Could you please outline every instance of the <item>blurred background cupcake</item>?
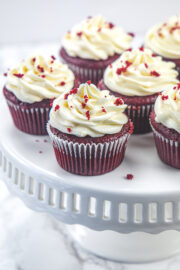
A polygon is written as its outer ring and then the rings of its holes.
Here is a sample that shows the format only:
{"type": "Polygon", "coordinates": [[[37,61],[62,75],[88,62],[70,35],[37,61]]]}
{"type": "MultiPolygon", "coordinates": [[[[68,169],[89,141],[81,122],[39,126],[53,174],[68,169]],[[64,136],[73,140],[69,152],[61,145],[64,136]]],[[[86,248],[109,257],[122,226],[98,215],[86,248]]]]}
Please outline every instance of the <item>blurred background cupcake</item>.
{"type": "Polygon", "coordinates": [[[151,128],[149,122],[149,116],[153,108],[154,104],[159,92],[163,90],[167,90],[171,88],[177,81],[178,72],[174,69],[176,65],[172,62],[163,61],[161,57],[155,57],[151,50],[142,48],[130,50],[123,53],[116,61],[109,65],[105,71],[103,79],[99,84],[100,89],[109,89],[112,94],[123,99],[128,106],[126,112],[134,124],[134,133],[136,134],[145,133],[151,131],[151,128]]]}
{"type": "Polygon", "coordinates": [[[124,157],[127,141],[133,130],[132,124],[125,113],[124,113],[126,106],[122,100],[111,95],[110,96],[108,90],[101,91],[94,85],[88,82],[64,95],[62,95],[53,101],[53,106],[50,112],[50,119],[48,125],[48,130],[54,149],[57,161],[62,168],[74,174],[87,175],[99,175],[111,171],[120,165],[124,157]]]}
{"type": "Polygon", "coordinates": [[[171,166],[180,169],[180,81],[178,84],[173,86],[169,91],[163,91],[156,100],[154,110],[151,115],[150,119],[154,135],[155,142],[158,153],[161,160],[171,166]]]}
{"type": "Polygon", "coordinates": [[[179,15],[171,17],[167,22],[166,22],[158,24],[154,26],[150,29],[146,35],[145,42],[145,46],[149,48],[156,54],[162,56],[164,60],[171,61],[173,61],[176,65],[178,72],[180,72],[180,15],[179,15]]]}
{"type": "Polygon", "coordinates": [[[134,35],[133,33],[128,34],[124,32],[122,28],[116,26],[112,23],[106,21],[101,15],[93,17],[89,17],[80,23],[76,25],[66,34],[62,40],[62,47],[60,51],[60,55],[64,62],[68,64],[69,66],[74,72],[81,82],[86,82],[84,81],[91,80],[95,85],[102,78],[104,70],[108,65],[120,56],[122,52],[130,48],[132,39],[134,35]]]}
{"type": "Polygon", "coordinates": [[[78,86],[78,82],[75,77],[72,71],[65,65],[56,60],[54,56],[49,57],[45,57],[38,55],[34,56],[28,57],[17,66],[8,71],[7,76],[7,81],[3,90],[9,109],[15,125],[19,129],[24,132],[36,135],[43,135],[47,134],[46,128],[46,124],[49,118],[49,111],[51,107],[52,100],[66,91],[71,90],[73,87],[78,86]]]}

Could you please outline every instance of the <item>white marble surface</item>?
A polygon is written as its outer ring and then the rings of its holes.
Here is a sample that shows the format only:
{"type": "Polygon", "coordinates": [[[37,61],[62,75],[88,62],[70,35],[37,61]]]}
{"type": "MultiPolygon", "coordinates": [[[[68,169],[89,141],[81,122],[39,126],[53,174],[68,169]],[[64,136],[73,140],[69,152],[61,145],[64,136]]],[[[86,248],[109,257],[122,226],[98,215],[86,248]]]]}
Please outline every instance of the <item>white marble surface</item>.
{"type": "Polygon", "coordinates": [[[180,270],[180,255],[164,261],[148,264],[130,264],[130,265],[111,262],[97,258],[94,256],[82,250],[79,246],[72,242],[70,238],[66,233],[66,229],[65,225],[55,220],[50,216],[46,214],[34,212],[26,207],[19,199],[11,195],[2,181],[0,183],[0,270],[146,270],[180,270]]]}
{"type": "MultiPolygon", "coordinates": [[[[28,209],[20,200],[9,193],[4,184],[0,180],[0,270],[85,270],[180,270],[180,255],[164,261],[148,264],[143,264],[129,265],[111,262],[97,258],[81,250],[81,248],[73,242],[67,234],[65,225],[55,220],[49,215],[41,213],[36,213],[28,209]]],[[[18,61],[34,51],[39,51],[52,54],[57,55],[59,44],[55,43],[46,44],[22,45],[18,47],[14,46],[0,46],[0,85],[2,86],[5,78],[1,75],[11,66],[18,61]]]]}

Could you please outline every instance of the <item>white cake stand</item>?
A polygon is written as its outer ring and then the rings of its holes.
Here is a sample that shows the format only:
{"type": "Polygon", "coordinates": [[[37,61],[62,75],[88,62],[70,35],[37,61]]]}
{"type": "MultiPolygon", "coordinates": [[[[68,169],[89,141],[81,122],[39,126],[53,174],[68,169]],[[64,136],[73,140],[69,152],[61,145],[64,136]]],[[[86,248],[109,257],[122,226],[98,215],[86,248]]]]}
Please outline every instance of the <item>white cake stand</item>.
{"type": "Polygon", "coordinates": [[[25,134],[14,128],[9,112],[5,103],[1,101],[0,116],[0,166],[1,176],[11,192],[21,198],[27,206],[36,211],[43,211],[52,215],[57,219],[67,224],[75,224],[67,227],[73,238],[83,247],[99,256],[114,260],[130,262],[141,262],[162,259],[180,252],[180,172],[163,164],[157,156],[152,134],[140,136],[132,136],[129,142],[125,158],[122,164],[114,171],[101,176],[87,177],[73,175],[61,169],[56,162],[52,147],[47,136],[34,136],[25,134]],[[125,180],[126,173],[132,173],[135,178],[131,181],[125,180]]]}

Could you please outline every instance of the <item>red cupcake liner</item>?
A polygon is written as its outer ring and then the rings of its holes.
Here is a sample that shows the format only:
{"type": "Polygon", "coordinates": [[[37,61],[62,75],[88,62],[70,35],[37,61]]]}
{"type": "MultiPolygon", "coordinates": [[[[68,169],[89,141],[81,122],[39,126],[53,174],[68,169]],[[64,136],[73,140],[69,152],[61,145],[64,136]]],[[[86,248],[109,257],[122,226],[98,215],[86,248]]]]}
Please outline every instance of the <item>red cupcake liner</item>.
{"type": "Polygon", "coordinates": [[[27,108],[23,108],[19,105],[16,105],[11,102],[8,99],[7,102],[13,121],[16,127],[23,132],[35,135],[47,135],[46,124],[47,123],[49,119],[49,115],[50,107],[42,107],[32,108],[25,107],[27,108]]]}
{"type": "Polygon", "coordinates": [[[79,143],[72,141],[68,141],[61,138],[57,136],[52,132],[50,128],[50,124],[48,122],[47,129],[48,133],[52,142],[56,158],[59,165],[65,170],[71,173],[75,174],[88,176],[99,175],[104,174],[113,170],[120,165],[124,157],[125,152],[128,139],[132,132],[133,128],[130,124],[130,131],[124,134],[123,136],[111,141],[103,143],[79,143]]]}
{"type": "Polygon", "coordinates": [[[180,169],[180,143],[179,141],[175,141],[166,137],[161,134],[153,127],[152,118],[153,117],[150,117],[151,129],[152,127],[155,142],[156,148],[159,156],[162,161],[167,164],[175,168],[180,169]]]}
{"type": "Polygon", "coordinates": [[[125,112],[132,121],[134,125],[134,129],[133,134],[144,134],[152,131],[151,128],[149,121],[149,117],[154,107],[154,104],[149,104],[147,105],[136,106],[134,105],[128,105],[128,106],[125,112]]]}
{"type": "Polygon", "coordinates": [[[68,63],[69,68],[73,71],[76,76],[80,81],[82,83],[87,82],[89,79],[93,84],[97,85],[98,81],[102,79],[104,72],[105,69],[100,69],[102,68],[97,69],[81,67],[68,63]]]}
{"type": "Polygon", "coordinates": [[[78,57],[72,57],[67,54],[64,48],[60,48],[60,56],[63,62],[69,66],[69,67],[74,73],[81,83],[83,83],[89,80],[93,83],[97,85],[99,81],[103,78],[104,71],[108,65],[115,61],[120,55],[116,54],[112,55],[114,56],[110,56],[105,60],[99,60],[85,59],[78,57]]]}

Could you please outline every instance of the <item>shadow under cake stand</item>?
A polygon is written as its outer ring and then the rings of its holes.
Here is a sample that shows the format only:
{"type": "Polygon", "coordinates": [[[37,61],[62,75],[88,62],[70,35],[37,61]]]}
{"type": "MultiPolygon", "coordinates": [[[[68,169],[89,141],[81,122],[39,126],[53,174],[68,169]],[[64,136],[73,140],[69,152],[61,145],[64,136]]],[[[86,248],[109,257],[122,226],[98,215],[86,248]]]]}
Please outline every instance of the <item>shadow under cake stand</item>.
{"type": "Polygon", "coordinates": [[[47,212],[59,220],[67,224],[67,229],[71,235],[82,247],[98,256],[113,260],[128,262],[142,262],[163,259],[180,252],[180,175],[178,170],[169,167],[162,163],[157,156],[152,134],[131,136],[124,161],[116,170],[101,176],[85,177],[71,174],[58,167],[48,136],[34,136],[22,133],[14,127],[7,107],[3,100],[0,110],[0,121],[1,125],[0,140],[0,173],[2,178],[11,192],[19,197],[27,206],[36,211],[47,212]],[[134,177],[133,181],[128,181],[125,177],[127,173],[132,173],[134,177]]]}

